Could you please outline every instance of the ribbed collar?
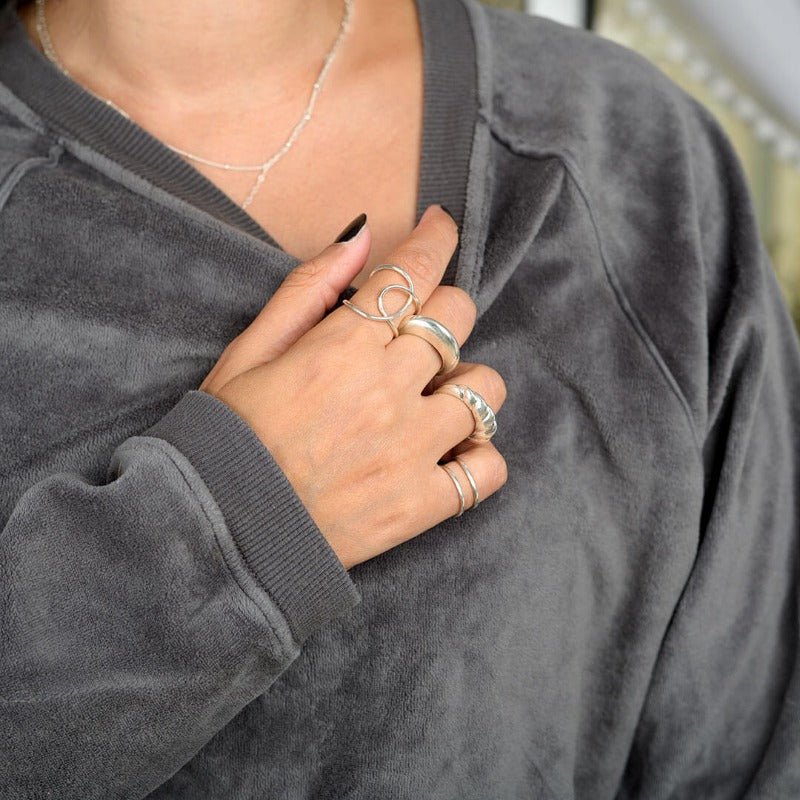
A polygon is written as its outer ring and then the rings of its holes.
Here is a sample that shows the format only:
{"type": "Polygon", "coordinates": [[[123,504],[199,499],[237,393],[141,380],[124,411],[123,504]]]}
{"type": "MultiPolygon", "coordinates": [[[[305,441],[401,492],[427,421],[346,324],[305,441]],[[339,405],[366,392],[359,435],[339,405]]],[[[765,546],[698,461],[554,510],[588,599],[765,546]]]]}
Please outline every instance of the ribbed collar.
{"type": "MultiPolygon", "coordinates": [[[[0,17],[0,80],[57,132],[76,139],[162,189],[279,249],[279,245],[264,228],[197,170],[145,130],[113,110],[56,69],[33,44],[16,14],[14,1],[4,8],[0,17]]],[[[417,206],[417,220],[431,203],[443,203],[462,225],[464,214],[469,163],[478,107],[475,45],[467,11],[459,0],[416,0],[423,39],[425,86],[422,155],[417,206]]],[[[452,283],[455,255],[444,281],[452,283]]]]}

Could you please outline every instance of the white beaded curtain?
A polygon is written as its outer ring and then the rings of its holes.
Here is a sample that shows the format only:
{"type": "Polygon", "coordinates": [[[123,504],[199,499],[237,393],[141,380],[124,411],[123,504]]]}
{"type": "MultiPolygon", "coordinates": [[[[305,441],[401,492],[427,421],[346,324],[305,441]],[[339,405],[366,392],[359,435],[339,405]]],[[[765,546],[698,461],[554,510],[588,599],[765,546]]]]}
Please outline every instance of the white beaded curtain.
{"type": "Polygon", "coordinates": [[[588,21],[587,17],[590,4],[585,0],[525,0],[525,9],[530,13],[549,18],[563,24],[582,27],[586,25],[588,21]]]}
{"type": "Polygon", "coordinates": [[[800,0],[769,0],[769,4],[748,0],[597,0],[594,29],[599,33],[641,53],[712,111],[729,134],[747,173],[762,234],[796,323],[800,324],[800,126],[800,0]]]}
{"type": "Polygon", "coordinates": [[[483,0],[489,5],[503,7],[538,15],[568,25],[586,27],[593,0],[483,0]]]}
{"type": "Polygon", "coordinates": [[[800,128],[800,0],[770,0],[766,3],[753,0],[484,0],[490,4],[538,14],[568,25],[584,26],[591,18],[593,30],[645,55],[717,116],[736,148],[748,176],[761,231],[790,307],[800,326],[800,128]]]}
{"type": "MultiPolygon", "coordinates": [[[[792,155],[800,165],[800,145],[796,132],[800,130],[800,0],[770,0],[766,3],[749,0],[677,0],[677,4],[698,27],[706,31],[726,57],[737,66],[759,95],[777,112],[779,119],[773,120],[777,129],[783,117],[788,123],[789,129],[786,133],[794,137],[792,155]]],[[[764,138],[776,139],[779,132],[768,129],[764,138]]]]}

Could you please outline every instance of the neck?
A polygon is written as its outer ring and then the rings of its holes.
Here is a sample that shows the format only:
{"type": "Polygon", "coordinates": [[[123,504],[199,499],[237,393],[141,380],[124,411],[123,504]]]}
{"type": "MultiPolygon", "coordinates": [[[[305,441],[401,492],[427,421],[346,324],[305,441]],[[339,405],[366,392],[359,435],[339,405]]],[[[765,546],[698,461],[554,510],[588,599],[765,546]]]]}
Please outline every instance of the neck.
{"type": "MultiPolygon", "coordinates": [[[[312,82],[337,35],[344,11],[344,0],[170,0],[156,4],[149,0],[49,0],[46,5],[47,22],[55,51],[70,73],[90,86],[102,76],[103,86],[95,86],[113,96],[160,105],[178,99],[183,108],[206,107],[241,109],[243,102],[275,101],[291,87],[312,82]]],[[[26,25],[35,27],[33,5],[26,10],[26,25]]]]}

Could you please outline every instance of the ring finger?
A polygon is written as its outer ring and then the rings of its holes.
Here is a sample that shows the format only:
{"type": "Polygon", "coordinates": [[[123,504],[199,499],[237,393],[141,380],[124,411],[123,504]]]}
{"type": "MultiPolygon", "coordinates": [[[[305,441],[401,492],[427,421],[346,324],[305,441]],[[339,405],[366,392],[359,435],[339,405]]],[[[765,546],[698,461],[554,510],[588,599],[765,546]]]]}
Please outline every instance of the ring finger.
{"type": "Polygon", "coordinates": [[[491,443],[466,447],[455,459],[436,465],[430,479],[431,497],[428,505],[432,516],[430,522],[431,526],[451,517],[458,516],[462,507],[462,495],[464,511],[475,509],[475,488],[481,503],[503,486],[507,479],[507,464],[499,452],[491,443]]]}
{"type": "MultiPolygon", "coordinates": [[[[447,452],[475,432],[476,422],[472,412],[466,402],[452,395],[435,391],[431,394],[420,397],[424,404],[423,418],[430,421],[430,441],[438,456],[447,452]]],[[[482,364],[461,363],[452,373],[437,379],[434,385],[436,390],[445,384],[465,385],[480,396],[495,413],[499,411],[506,397],[505,383],[500,375],[492,368],[482,364]]]]}
{"type": "MultiPolygon", "coordinates": [[[[419,301],[424,304],[440,281],[458,242],[458,231],[454,220],[438,206],[431,206],[426,210],[410,237],[388,256],[388,264],[406,271],[419,301]]],[[[327,325],[341,324],[350,332],[356,331],[358,336],[388,344],[394,336],[392,329],[384,320],[374,320],[382,313],[377,303],[382,291],[390,285],[402,286],[407,284],[406,278],[392,269],[380,269],[374,272],[348,303],[349,307],[340,308],[329,315],[327,325]],[[358,320],[357,314],[366,314],[372,318],[358,320]]],[[[386,314],[391,316],[405,307],[407,311],[392,321],[395,326],[415,312],[415,305],[411,300],[411,293],[393,288],[384,299],[386,314]]]]}

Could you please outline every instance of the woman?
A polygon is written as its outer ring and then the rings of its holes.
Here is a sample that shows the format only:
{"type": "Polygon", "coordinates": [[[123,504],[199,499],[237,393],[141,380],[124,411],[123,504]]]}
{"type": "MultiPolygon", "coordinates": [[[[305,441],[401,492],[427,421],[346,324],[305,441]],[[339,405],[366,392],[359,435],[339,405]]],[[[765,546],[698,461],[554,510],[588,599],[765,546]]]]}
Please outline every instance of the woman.
{"type": "Polygon", "coordinates": [[[57,0],[5,9],[0,40],[3,407],[2,662],[0,780],[3,798],[668,797],[790,796],[798,779],[796,650],[798,409],[791,399],[800,382],[797,342],[760,247],[742,178],[730,149],[708,116],[637,58],[595,38],[465,0],[173,3],[154,14],[149,2],[57,0]],[[490,426],[443,384],[471,388],[501,415],[497,444],[468,440],[490,426]],[[414,311],[453,332],[465,359],[442,375],[454,346],[405,328],[414,311]],[[351,302],[327,313],[342,291],[351,302]]]}

